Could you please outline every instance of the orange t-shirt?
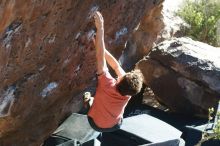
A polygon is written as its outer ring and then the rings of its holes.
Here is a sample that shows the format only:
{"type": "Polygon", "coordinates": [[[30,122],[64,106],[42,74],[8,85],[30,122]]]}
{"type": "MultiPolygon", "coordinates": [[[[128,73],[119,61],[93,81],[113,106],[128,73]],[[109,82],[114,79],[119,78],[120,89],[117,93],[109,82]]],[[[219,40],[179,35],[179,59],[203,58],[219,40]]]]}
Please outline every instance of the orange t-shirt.
{"type": "Polygon", "coordinates": [[[93,104],[89,111],[88,116],[92,118],[96,125],[100,128],[111,128],[117,124],[118,124],[121,118],[123,117],[124,109],[128,102],[130,98],[130,96],[122,96],[116,89],[116,85],[117,81],[112,77],[108,71],[106,71],[106,72],[98,77],[98,84],[95,95],[93,104]]]}

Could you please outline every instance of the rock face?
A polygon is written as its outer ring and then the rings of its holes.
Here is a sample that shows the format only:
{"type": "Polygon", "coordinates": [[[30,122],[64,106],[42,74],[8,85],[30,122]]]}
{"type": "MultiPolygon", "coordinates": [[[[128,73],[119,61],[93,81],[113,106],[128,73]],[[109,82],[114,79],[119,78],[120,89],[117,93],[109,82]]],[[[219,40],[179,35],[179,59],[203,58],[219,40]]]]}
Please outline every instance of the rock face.
{"type": "Polygon", "coordinates": [[[208,45],[203,43],[194,41],[188,38],[180,38],[162,42],[151,51],[151,53],[138,63],[136,67],[142,71],[145,78],[145,82],[154,92],[159,101],[168,106],[171,110],[182,113],[193,115],[203,116],[207,116],[208,108],[212,107],[216,107],[220,98],[220,49],[208,45]]]}
{"type": "Polygon", "coordinates": [[[153,8],[151,12],[146,14],[141,21],[136,29],[136,31],[134,31],[128,40],[127,44],[126,42],[126,47],[123,53],[120,57],[119,59],[122,65],[125,70],[130,70],[134,67],[135,63],[139,61],[145,55],[150,51],[155,44],[155,43],[157,39],[158,35],[164,27],[162,11],[163,7],[163,3],[162,3],[158,1],[158,7],[153,8]]]}
{"type": "MultiPolygon", "coordinates": [[[[175,2],[171,0],[168,0],[163,3],[159,3],[159,6],[154,8],[151,12],[152,13],[147,13],[143,18],[138,27],[136,28],[137,30],[133,32],[131,37],[128,40],[125,50],[121,56],[120,59],[124,69],[128,70],[132,69],[139,60],[143,58],[143,56],[147,55],[155,45],[167,39],[170,39],[174,37],[180,37],[184,35],[183,30],[184,32],[184,28],[188,27],[187,25],[180,17],[176,16],[175,11],[177,11],[178,10],[173,11],[171,10],[170,5],[175,2]]],[[[181,3],[179,2],[181,1],[177,2],[175,3],[181,3]]],[[[172,10],[174,7],[173,5],[172,10]]]]}
{"type": "Polygon", "coordinates": [[[72,1],[68,0],[39,0],[35,1],[19,0],[2,0],[0,3],[0,96],[0,146],[7,146],[40,145],[45,138],[58,126],[59,122],[71,112],[77,112],[81,106],[80,95],[93,79],[95,75],[95,50],[91,39],[95,32],[92,20],[92,13],[98,9],[103,13],[105,20],[105,39],[107,48],[112,52],[120,55],[126,42],[144,15],[149,15],[156,10],[160,10],[160,5],[163,0],[90,0],[85,1],[77,0],[72,1]]]}

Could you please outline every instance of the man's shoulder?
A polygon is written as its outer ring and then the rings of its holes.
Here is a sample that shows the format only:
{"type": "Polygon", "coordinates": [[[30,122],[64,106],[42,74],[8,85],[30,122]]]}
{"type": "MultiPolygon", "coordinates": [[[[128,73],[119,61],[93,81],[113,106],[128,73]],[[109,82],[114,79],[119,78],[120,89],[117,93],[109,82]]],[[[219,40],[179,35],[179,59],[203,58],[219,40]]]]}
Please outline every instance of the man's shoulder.
{"type": "Polygon", "coordinates": [[[116,81],[115,78],[113,78],[111,74],[110,74],[108,70],[104,72],[100,75],[98,75],[98,81],[101,82],[107,82],[114,81],[115,82],[116,81]]]}

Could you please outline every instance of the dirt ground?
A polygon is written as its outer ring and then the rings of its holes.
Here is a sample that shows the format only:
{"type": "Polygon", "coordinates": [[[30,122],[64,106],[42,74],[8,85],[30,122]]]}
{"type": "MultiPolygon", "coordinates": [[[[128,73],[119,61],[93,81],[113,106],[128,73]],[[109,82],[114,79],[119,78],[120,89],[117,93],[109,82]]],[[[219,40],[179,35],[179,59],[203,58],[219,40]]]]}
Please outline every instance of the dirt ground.
{"type": "Polygon", "coordinates": [[[145,104],[164,111],[169,111],[169,109],[165,106],[161,104],[157,101],[156,96],[151,89],[147,87],[145,90],[144,96],[143,99],[143,104],[145,104]]]}

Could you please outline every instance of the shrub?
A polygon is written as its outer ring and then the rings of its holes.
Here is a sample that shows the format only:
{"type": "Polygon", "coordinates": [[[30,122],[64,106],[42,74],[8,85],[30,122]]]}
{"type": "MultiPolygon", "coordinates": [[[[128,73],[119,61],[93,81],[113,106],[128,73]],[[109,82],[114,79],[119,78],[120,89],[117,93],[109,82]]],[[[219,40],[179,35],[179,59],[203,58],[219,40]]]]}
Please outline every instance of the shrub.
{"type": "Polygon", "coordinates": [[[220,140],[220,101],[219,101],[217,110],[215,116],[214,113],[214,108],[209,108],[208,111],[209,111],[208,122],[206,125],[205,129],[203,130],[201,140],[194,146],[201,146],[203,142],[208,141],[212,139],[215,139],[220,140]],[[214,127],[210,129],[211,120],[214,120],[212,124],[212,127],[214,127]],[[206,131],[208,130],[209,132],[206,131]]]}
{"type": "Polygon", "coordinates": [[[217,23],[219,19],[220,21],[220,0],[186,0],[182,7],[177,13],[184,20],[191,26],[185,30],[186,35],[191,37],[193,39],[207,43],[214,46],[217,46],[217,23]]]}

